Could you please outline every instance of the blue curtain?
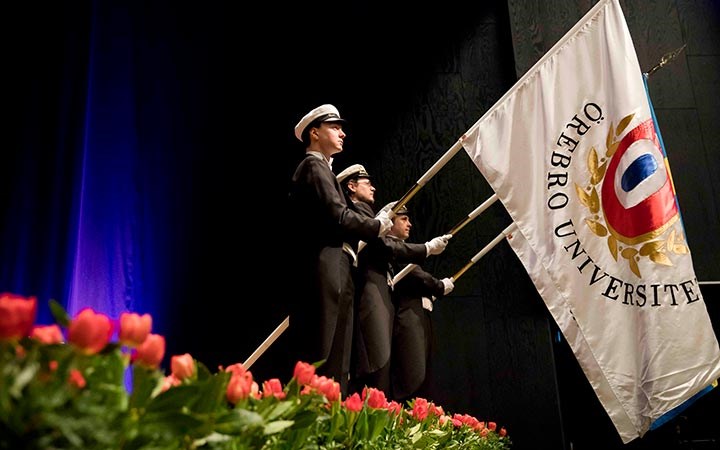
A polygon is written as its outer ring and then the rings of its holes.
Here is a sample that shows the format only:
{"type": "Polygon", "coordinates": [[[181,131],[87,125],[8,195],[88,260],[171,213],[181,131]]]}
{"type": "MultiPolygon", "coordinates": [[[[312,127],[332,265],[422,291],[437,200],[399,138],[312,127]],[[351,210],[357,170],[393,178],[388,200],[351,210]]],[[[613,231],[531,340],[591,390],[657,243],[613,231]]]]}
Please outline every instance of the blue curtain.
{"type": "Polygon", "coordinates": [[[149,101],[139,93],[137,60],[158,62],[144,71],[163,71],[164,57],[152,54],[162,50],[162,42],[155,48],[140,47],[135,32],[141,29],[136,12],[123,1],[95,1],[53,6],[43,11],[20,10],[18,18],[36,24],[37,30],[28,30],[26,40],[15,56],[21,63],[13,97],[19,122],[11,131],[11,147],[1,156],[6,178],[3,189],[0,259],[0,290],[39,298],[39,323],[52,323],[47,300],[56,299],[73,315],[88,306],[116,318],[125,310],[153,314],[155,333],[167,333],[163,306],[172,295],[173,252],[168,249],[182,232],[167,201],[182,167],[161,163],[171,148],[165,140],[150,131],[140,143],[138,109],[146,116],[171,116],[172,102],[162,103],[166,91],[156,91],[160,101],[149,101]]]}

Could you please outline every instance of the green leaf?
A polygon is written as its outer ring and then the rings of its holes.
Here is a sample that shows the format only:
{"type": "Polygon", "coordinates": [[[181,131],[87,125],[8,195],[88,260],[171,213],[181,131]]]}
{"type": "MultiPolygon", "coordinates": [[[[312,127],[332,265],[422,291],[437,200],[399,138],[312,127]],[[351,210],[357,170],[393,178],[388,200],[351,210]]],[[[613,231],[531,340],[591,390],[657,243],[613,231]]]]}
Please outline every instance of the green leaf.
{"type": "Polygon", "coordinates": [[[279,420],[272,422],[268,423],[264,428],[264,434],[267,435],[275,434],[281,432],[290,427],[295,423],[291,420],[279,420]]]}
{"type": "Polygon", "coordinates": [[[256,428],[259,432],[265,426],[265,422],[260,414],[240,408],[236,408],[228,413],[223,415],[217,419],[215,429],[217,432],[225,434],[240,434],[251,428],[256,428]]]}
{"type": "Polygon", "coordinates": [[[134,408],[141,408],[146,406],[150,401],[155,390],[161,382],[161,375],[159,372],[139,366],[133,366],[132,376],[133,382],[132,394],[130,398],[130,406],[134,408]]]}
{"type": "Polygon", "coordinates": [[[63,327],[67,328],[70,323],[70,318],[66,310],[60,303],[53,299],[49,299],[49,306],[52,314],[57,324],[63,327]]]}
{"type": "Polygon", "coordinates": [[[275,405],[274,405],[267,410],[268,411],[262,415],[268,420],[274,420],[282,416],[294,407],[295,403],[292,401],[281,401],[275,405]]]}
{"type": "Polygon", "coordinates": [[[33,379],[37,373],[40,367],[40,364],[36,362],[33,362],[24,367],[16,377],[10,388],[9,392],[12,397],[17,398],[22,398],[22,392],[26,387],[33,379]]]}
{"type": "Polygon", "coordinates": [[[216,410],[226,404],[225,398],[225,394],[230,374],[224,372],[208,378],[199,383],[199,389],[196,403],[190,407],[195,411],[201,413],[208,413],[216,410]]]}
{"type": "Polygon", "coordinates": [[[198,387],[194,385],[181,385],[176,387],[173,387],[153,398],[146,406],[147,411],[151,412],[170,411],[179,411],[185,407],[196,399],[199,391],[198,387]]]}

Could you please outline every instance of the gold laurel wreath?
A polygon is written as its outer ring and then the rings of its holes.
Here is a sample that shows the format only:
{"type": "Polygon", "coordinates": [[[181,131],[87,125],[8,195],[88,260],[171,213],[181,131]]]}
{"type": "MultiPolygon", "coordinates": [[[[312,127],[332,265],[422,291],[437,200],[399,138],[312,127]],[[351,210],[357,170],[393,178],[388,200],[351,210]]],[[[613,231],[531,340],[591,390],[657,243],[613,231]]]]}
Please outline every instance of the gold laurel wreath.
{"type": "Polygon", "coordinates": [[[614,259],[618,261],[618,254],[628,261],[629,267],[636,276],[642,278],[638,264],[641,257],[646,257],[654,263],[669,266],[674,265],[665,251],[677,254],[688,254],[688,248],[685,244],[683,233],[677,233],[675,229],[671,231],[666,239],[652,241],[644,243],[639,248],[625,244],[624,248],[601,221],[599,213],[600,209],[600,202],[596,185],[603,180],[607,167],[607,163],[617,150],[620,142],[619,137],[634,117],[634,113],[623,118],[618,124],[615,131],[611,122],[606,139],[606,146],[605,157],[599,159],[595,147],[591,147],[586,164],[590,174],[590,184],[584,188],[575,183],[576,192],[581,203],[588,208],[593,217],[585,219],[585,223],[592,232],[601,238],[607,236],[607,244],[610,252],[614,259]]]}

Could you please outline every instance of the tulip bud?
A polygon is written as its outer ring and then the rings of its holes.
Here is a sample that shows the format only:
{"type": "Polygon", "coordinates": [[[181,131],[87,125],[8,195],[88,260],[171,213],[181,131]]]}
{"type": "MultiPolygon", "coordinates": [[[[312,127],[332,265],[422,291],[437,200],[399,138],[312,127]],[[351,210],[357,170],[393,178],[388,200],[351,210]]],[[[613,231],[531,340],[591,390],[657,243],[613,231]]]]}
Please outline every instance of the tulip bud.
{"type": "Polygon", "coordinates": [[[136,313],[130,313],[126,312],[121,314],[120,319],[119,341],[123,344],[129,347],[136,347],[144,342],[151,330],[152,324],[152,317],[148,314],[143,314],[142,316],[136,313]]]}
{"type": "Polygon", "coordinates": [[[63,336],[59,326],[57,325],[49,325],[47,326],[35,326],[31,332],[30,337],[39,341],[44,344],[56,344],[63,343],[63,336]]]}
{"type": "Polygon", "coordinates": [[[73,344],[88,354],[94,354],[99,352],[109,343],[113,330],[113,326],[109,317],[101,313],[97,313],[90,308],[83,308],[71,322],[68,328],[68,340],[73,344]]]}
{"type": "Polygon", "coordinates": [[[135,349],[132,360],[135,363],[151,368],[158,368],[164,356],[165,348],[165,339],[163,336],[156,334],[150,334],[142,344],[135,349]]]}
{"type": "Polygon", "coordinates": [[[185,354],[172,356],[171,361],[171,371],[174,376],[179,380],[190,378],[195,374],[196,368],[195,362],[193,358],[190,354],[186,353],[185,354]]]}
{"type": "Polygon", "coordinates": [[[0,296],[0,340],[5,340],[18,339],[27,336],[35,320],[37,309],[37,301],[35,297],[24,297],[8,293],[2,293],[0,296]]]}

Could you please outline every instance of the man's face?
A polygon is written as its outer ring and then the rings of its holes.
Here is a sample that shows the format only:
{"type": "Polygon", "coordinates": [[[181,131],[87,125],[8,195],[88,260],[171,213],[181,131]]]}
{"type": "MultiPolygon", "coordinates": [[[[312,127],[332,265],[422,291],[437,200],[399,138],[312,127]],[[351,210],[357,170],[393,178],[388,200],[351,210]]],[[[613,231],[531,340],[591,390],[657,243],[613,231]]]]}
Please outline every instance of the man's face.
{"type": "Polygon", "coordinates": [[[362,178],[351,182],[354,189],[355,196],[355,200],[360,201],[373,205],[374,203],[374,195],[375,189],[371,182],[369,178],[362,178]]]}
{"type": "Polygon", "coordinates": [[[393,225],[388,234],[396,237],[402,240],[408,239],[412,225],[411,221],[407,215],[396,215],[393,219],[393,225]]]}
{"type": "Polygon", "coordinates": [[[343,151],[343,145],[346,135],[343,129],[342,123],[338,122],[324,122],[319,125],[319,127],[312,128],[310,132],[311,138],[311,144],[314,150],[319,151],[327,157],[343,151]]]}

